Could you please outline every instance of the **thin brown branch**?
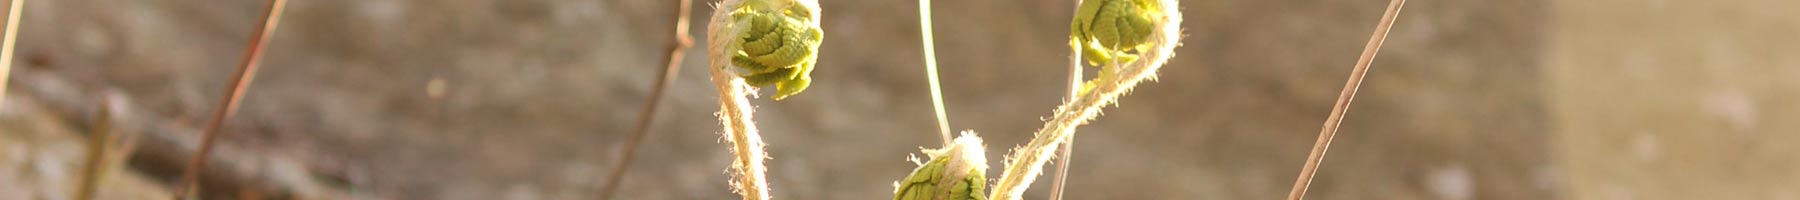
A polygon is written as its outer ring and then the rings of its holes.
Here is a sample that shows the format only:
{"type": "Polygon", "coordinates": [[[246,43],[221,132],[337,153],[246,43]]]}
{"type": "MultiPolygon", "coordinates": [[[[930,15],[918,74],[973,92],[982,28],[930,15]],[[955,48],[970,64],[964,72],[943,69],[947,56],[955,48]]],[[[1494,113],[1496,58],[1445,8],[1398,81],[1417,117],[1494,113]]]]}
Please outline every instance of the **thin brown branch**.
{"type": "Polygon", "coordinates": [[[1073,140],[1074,136],[1070,135],[1068,140],[1064,142],[1057,158],[1056,168],[1052,177],[1052,185],[1050,189],[1049,200],[1062,200],[1065,190],[1067,179],[1068,170],[1072,161],[1072,150],[1074,145],[1073,140]]]}
{"type": "Polygon", "coordinates": [[[9,8],[7,20],[5,27],[3,39],[0,39],[0,103],[4,102],[7,84],[13,58],[17,34],[17,28],[20,22],[23,7],[25,0],[12,0],[9,8]]]}
{"type": "Polygon", "coordinates": [[[207,156],[214,144],[218,134],[226,119],[232,115],[237,107],[241,98],[251,83],[259,62],[262,57],[265,44],[270,40],[278,23],[286,0],[271,0],[264,14],[264,20],[250,40],[240,67],[234,79],[226,89],[225,93],[205,127],[200,149],[195,153],[194,157],[184,171],[183,183],[175,192],[175,200],[182,200],[196,192],[200,179],[199,175],[206,162],[207,156]]]}
{"type": "MultiPolygon", "coordinates": [[[[1073,142],[1074,136],[1069,136],[1069,140],[1065,142],[1057,156],[1056,166],[1056,170],[1052,176],[1052,184],[1049,197],[1050,200],[1059,200],[1063,199],[1065,189],[1067,180],[1067,173],[1072,161],[1072,150],[1074,146],[1073,142]]],[[[1084,85],[1082,78],[1083,73],[1081,60],[1082,52],[1079,48],[1072,48],[1069,58],[1067,95],[1064,99],[1065,102],[1073,101],[1079,96],[1081,87],[1084,85]]],[[[1076,39],[1071,41],[1071,47],[1078,46],[1076,39]]],[[[1082,1],[1080,0],[1074,1],[1078,8],[1082,1]]]]}
{"type": "Polygon", "coordinates": [[[606,200],[612,198],[620,186],[622,178],[633,160],[637,149],[653,122],[658,105],[667,88],[675,79],[684,56],[683,52],[692,46],[692,39],[688,33],[692,0],[679,0],[676,4],[676,13],[674,17],[674,28],[671,41],[668,45],[668,57],[660,74],[638,116],[637,122],[632,133],[625,142],[621,157],[607,177],[605,186],[601,191],[599,199],[606,200]]]}
{"type": "Polygon", "coordinates": [[[1385,39],[1405,0],[1391,0],[1391,1],[1356,63],[1344,87],[1336,101],[1330,114],[1323,124],[1319,135],[1287,198],[1291,200],[1302,200],[1332,140],[1337,132],[1345,113],[1368,70],[1371,63],[1385,39]]]}

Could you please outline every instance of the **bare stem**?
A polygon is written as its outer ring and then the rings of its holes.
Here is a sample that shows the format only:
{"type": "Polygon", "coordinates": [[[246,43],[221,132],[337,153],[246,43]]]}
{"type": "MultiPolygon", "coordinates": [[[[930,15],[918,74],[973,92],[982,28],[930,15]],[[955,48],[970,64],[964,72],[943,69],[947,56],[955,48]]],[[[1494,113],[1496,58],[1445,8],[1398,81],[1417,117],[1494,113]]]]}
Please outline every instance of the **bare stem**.
{"type": "Polygon", "coordinates": [[[606,180],[606,185],[600,193],[600,199],[604,200],[612,198],[620,186],[622,178],[635,157],[636,150],[653,123],[658,105],[667,88],[675,79],[686,49],[692,46],[693,40],[688,34],[692,0],[680,0],[676,1],[677,11],[674,17],[672,39],[667,48],[668,55],[663,68],[648,97],[640,112],[632,133],[626,141],[620,159],[615,165],[606,180]]]}
{"type": "Polygon", "coordinates": [[[1287,199],[1292,200],[1302,200],[1332,140],[1336,133],[1345,113],[1368,70],[1371,63],[1385,39],[1389,30],[1406,0],[1391,0],[1391,1],[1356,63],[1344,87],[1336,101],[1331,112],[1323,124],[1320,133],[1291,190],[1287,199]]]}
{"type": "Polygon", "coordinates": [[[111,144],[114,139],[112,129],[111,112],[109,100],[103,97],[98,105],[96,114],[90,124],[92,128],[89,135],[84,163],[75,196],[77,200],[92,200],[101,181],[101,172],[107,164],[108,150],[107,146],[111,144]]]}
{"type": "MultiPolygon", "coordinates": [[[[1074,136],[1070,136],[1069,140],[1063,145],[1057,157],[1056,170],[1052,177],[1052,183],[1049,200],[1059,200],[1063,199],[1066,186],[1068,169],[1069,169],[1072,161],[1072,149],[1075,147],[1073,142],[1074,136]]],[[[1081,61],[1082,51],[1077,48],[1072,48],[1069,58],[1068,77],[1068,90],[1064,100],[1065,102],[1072,101],[1079,95],[1080,89],[1083,84],[1082,77],[1083,71],[1081,61]]],[[[1076,41],[1071,39],[1071,47],[1077,46],[1076,41]]],[[[1078,0],[1074,3],[1078,6],[1082,1],[1078,0]]]]}
{"type": "Polygon", "coordinates": [[[1056,170],[1052,176],[1052,184],[1049,199],[1052,200],[1059,200],[1063,199],[1066,186],[1068,170],[1072,161],[1072,150],[1074,146],[1073,140],[1074,136],[1072,134],[1066,142],[1062,146],[1057,156],[1058,161],[1055,166],[1056,170]]]}
{"type": "Polygon", "coordinates": [[[8,14],[7,21],[5,27],[3,39],[0,39],[0,105],[4,105],[3,103],[5,98],[6,88],[15,51],[14,52],[17,34],[17,29],[19,25],[23,7],[25,0],[12,0],[8,14]]]}
{"type": "Polygon", "coordinates": [[[933,31],[931,23],[930,0],[920,0],[919,5],[921,32],[928,81],[938,127],[940,132],[940,138],[945,146],[951,145],[952,139],[951,130],[948,123],[935,56],[934,46],[933,31]]]}
{"type": "Polygon", "coordinates": [[[1155,76],[1155,72],[1173,56],[1173,49],[1179,45],[1179,26],[1182,16],[1175,8],[1179,7],[1174,0],[1161,0],[1161,8],[1166,17],[1156,23],[1157,30],[1150,38],[1152,46],[1141,53],[1141,60],[1119,66],[1118,73],[1096,78],[1097,82],[1088,92],[1059,106],[1051,120],[1046,122],[1045,126],[1035,133],[1033,138],[1028,144],[1015,150],[989,199],[994,200],[1008,200],[1019,199],[1027,188],[1042,171],[1042,167],[1055,153],[1057,148],[1071,137],[1077,127],[1093,119],[1100,111],[1103,106],[1111,104],[1126,92],[1144,80],[1151,79],[1155,76]]]}
{"type": "Polygon", "coordinates": [[[207,124],[205,128],[200,148],[194,155],[184,172],[182,187],[175,192],[175,200],[181,200],[198,190],[200,171],[204,169],[210,151],[225,120],[233,114],[242,96],[251,83],[264,49],[265,44],[270,40],[278,23],[286,0],[270,0],[269,5],[265,11],[264,20],[251,39],[243,60],[233,82],[225,89],[225,93],[207,124]]]}

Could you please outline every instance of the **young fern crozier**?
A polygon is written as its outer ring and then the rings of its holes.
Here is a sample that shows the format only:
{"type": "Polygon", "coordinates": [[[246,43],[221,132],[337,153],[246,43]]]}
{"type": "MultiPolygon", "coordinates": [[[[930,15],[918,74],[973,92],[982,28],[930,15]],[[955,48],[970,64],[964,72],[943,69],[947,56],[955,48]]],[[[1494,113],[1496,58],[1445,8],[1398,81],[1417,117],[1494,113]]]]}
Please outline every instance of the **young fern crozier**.
{"type": "Polygon", "coordinates": [[[731,144],[735,160],[730,168],[733,174],[731,185],[746,200],[770,200],[769,189],[764,173],[763,160],[767,158],[762,141],[753,121],[752,107],[748,97],[756,86],[776,85],[778,91],[774,98],[778,100],[797,94],[809,84],[810,80],[807,76],[816,59],[817,47],[823,35],[815,17],[821,15],[815,0],[725,0],[717,5],[707,27],[708,62],[712,80],[719,93],[720,107],[719,116],[725,141],[731,144]],[[741,75],[733,67],[746,71],[747,75],[741,75]]]}
{"type": "Polygon", "coordinates": [[[1097,78],[1105,78],[1117,72],[1119,64],[1135,62],[1138,58],[1138,53],[1149,49],[1150,39],[1156,28],[1155,20],[1165,18],[1166,13],[1157,9],[1161,3],[1154,0],[1091,0],[1082,2],[1078,7],[1076,16],[1071,23],[1071,42],[1076,51],[1082,51],[1089,64],[1101,68],[1096,80],[1088,81],[1081,90],[1084,93],[1098,82],[1105,81],[1097,78]]]}
{"type": "Polygon", "coordinates": [[[1177,10],[1178,4],[1176,0],[1086,0],[1079,8],[1071,33],[1075,51],[1086,51],[1089,59],[1095,60],[1092,64],[1102,66],[1101,72],[1084,86],[1079,96],[1058,107],[1053,117],[1034,136],[1030,142],[1014,151],[988,199],[997,200],[1008,200],[1019,199],[1027,188],[1042,171],[1042,166],[1054,155],[1057,148],[1074,134],[1076,127],[1094,118],[1103,106],[1111,104],[1141,81],[1153,78],[1155,73],[1173,54],[1173,49],[1179,45],[1181,13],[1177,10]]]}
{"type": "Polygon", "coordinates": [[[985,157],[985,148],[980,138],[976,136],[974,132],[965,132],[941,149],[926,149],[922,151],[930,158],[914,170],[910,175],[896,183],[896,188],[894,200],[986,200],[985,192],[987,181],[985,174],[988,167],[985,157]]]}
{"type": "Polygon", "coordinates": [[[818,25],[816,3],[801,3],[788,0],[761,0],[732,9],[730,15],[734,23],[734,29],[737,33],[728,49],[731,53],[731,64],[749,73],[743,76],[749,85],[760,87],[774,85],[778,89],[772,99],[781,100],[804,91],[810,84],[810,74],[816,62],[818,46],[823,37],[822,31],[818,25]]]}

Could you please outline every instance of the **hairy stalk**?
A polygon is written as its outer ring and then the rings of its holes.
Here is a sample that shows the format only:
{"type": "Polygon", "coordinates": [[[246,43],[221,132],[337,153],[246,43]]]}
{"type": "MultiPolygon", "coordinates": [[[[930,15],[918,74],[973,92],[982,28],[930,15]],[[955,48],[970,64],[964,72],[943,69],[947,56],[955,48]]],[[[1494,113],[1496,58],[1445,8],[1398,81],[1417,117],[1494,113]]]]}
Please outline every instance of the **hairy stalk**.
{"type": "Polygon", "coordinates": [[[601,190],[600,199],[611,199],[619,187],[623,176],[635,156],[635,152],[651,126],[659,103],[668,86],[674,81],[686,49],[692,46],[692,38],[688,35],[689,27],[689,20],[688,16],[691,12],[692,0],[679,0],[675,3],[677,11],[674,16],[672,40],[668,45],[668,56],[663,69],[657,79],[645,104],[640,112],[632,133],[626,141],[620,160],[615,165],[606,180],[606,186],[601,190]]]}
{"type": "Polygon", "coordinates": [[[934,110],[938,125],[940,138],[945,145],[949,145],[952,141],[951,135],[945,108],[936,64],[932,26],[931,23],[930,0],[919,0],[919,6],[922,44],[924,52],[927,77],[934,110]]]}
{"type": "Polygon", "coordinates": [[[226,118],[229,118],[238,106],[239,101],[251,83],[264,49],[264,45],[271,39],[285,4],[286,0],[271,0],[264,14],[265,19],[252,37],[246,50],[246,54],[234,79],[226,89],[222,98],[205,128],[200,148],[193,156],[184,172],[183,184],[175,192],[175,200],[183,200],[192,193],[198,191],[200,171],[204,169],[208,155],[226,118]]]}
{"type": "Polygon", "coordinates": [[[6,94],[6,88],[14,54],[14,50],[17,34],[17,28],[20,22],[23,7],[25,0],[12,0],[8,14],[7,21],[5,27],[3,39],[0,39],[0,105],[3,105],[6,94]]]}
{"type": "Polygon", "coordinates": [[[707,42],[711,79],[718,90],[721,108],[718,114],[726,141],[732,145],[734,161],[731,167],[733,174],[732,186],[744,199],[761,200],[770,198],[763,161],[767,158],[762,140],[756,128],[748,95],[752,94],[754,85],[773,85],[779,90],[773,98],[777,100],[796,94],[805,89],[810,82],[807,76],[816,60],[817,46],[822,37],[817,22],[819,11],[816,0],[725,0],[716,6],[707,28],[707,42]],[[750,76],[741,75],[733,69],[747,70],[750,76]],[[753,86],[748,78],[757,81],[753,86]],[[773,43],[783,44],[777,47],[773,43]]]}
{"type": "Polygon", "coordinates": [[[720,91],[721,111],[717,114],[720,118],[726,141],[732,144],[732,150],[735,159],[731,168],[735,174],[733,184],[735,190],[746,199],[769,199],[767,184],[764,175],[765,169],[762,162],[766,157],[764,150],[765,145],[762,141],[753,121],[751,107],[746,96],[748,87],[742,79],[734,76],[720,76],[730,74],[719,72],[719,68],[714,68],[714,74],[712,78],[720,91]]]}
{"type": "Polygon", "coordinates": [[[1295,183],[1291,189],[1287,199],[1292,200],[1302,200],[1328,148],[1331,141],[1335,135],[1346,111],[1359,87],[1379,49],[1386,37],[1389,30],[1404,4],[1405,0],[1391,0],[1383,15],[1356,63],[1344,87],[1336,101],[1331,112],[1323,124],[1319,135],[1301,170],[1295,183]]]}
{"type": "Polygon", "coordinates": [[[1152,23],[1154,29],[1148,38],[1149,46],[1139,53],[1136,61],[1120,64],[1114,73],[1102,73],[1094,79],[1080,97],[1059,106],[1051,120],[1046,122],[1045,126],[1035,133],[1033,138],[1027,145],[1015,150],[989,199],[996,200],[1008,200],[1019,199],[1027,188],[1042,171],[1042,165],[1054,156],[1056,148],[1071,137],[1078,126],[1094,118],[1100,111],[1103,106],[1114,103],[1118,98],[1142,81],[1153,78],[1155,73],[1174,54],[1173,49],[1179,45],[1181,15],[1178,10],[1178,3],[1174,0],[1158,0],[1160,5],[1155,7],[1164,14],[1152,23]]]}
{"type": "MultiPolygon", "coordinates": [[[[1074,146],[1074,137],[1070,136],[1068,140],[1062,146],[1057,156],[1056,170],[1052,176],[1052,183],[1049,200],[1062,200],[1068,178],[1067,173],[1072,161],[1072,153],[1074,146]]],[[[1072,101],[1080,95],[1082,88],[1084,84],[1081,77],[1083,72],[1081,61],[1082,51],[1078,48],[1072,48],[1069,58],[1068,77],[1068,84],[1066,96],[1064,98],[1065,102],[1072,101]]],[[[1075,40],[1071,40],[1071,47],[1081,45],[1075,40]]],[[[1079,5],[1083,1],[1077,0],[1075,4],[1079,5]]]]}
{"type": "MultiPolygon", "coordinates": [[[[725,55],[719,51],[710,51],[711,78],[719,92],[721,108],[718,114],[726,141],[732,144],[735,160],[731,168],[735,173],[733,184],[735,190],[746,199],[768,199],[768,190],[764,175],[765,168],[762,163],[765,158],[764,145],[753,121],[752,107],[749,103],[748,92],[750,86],[726,67],[726,61],[718,59],[725,55]]],[[[736,34],[724,33],[716,33],[716,24],[708,28],[709,48],[719,49],[723,44],[716,43],[719,36],[729,37],[736,34]]],[[[725,13],[715,13],[713,24],[724,23],[719,19],[725,13]]]]}

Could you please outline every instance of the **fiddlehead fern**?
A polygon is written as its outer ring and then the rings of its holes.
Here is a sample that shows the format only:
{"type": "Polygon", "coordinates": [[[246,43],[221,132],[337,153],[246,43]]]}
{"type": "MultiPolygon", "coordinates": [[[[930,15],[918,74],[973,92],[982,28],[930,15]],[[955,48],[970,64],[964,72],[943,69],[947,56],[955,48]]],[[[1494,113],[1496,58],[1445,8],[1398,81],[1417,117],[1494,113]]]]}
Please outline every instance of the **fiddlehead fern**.
{"type": "Polygon", "coordinates": [[[721,0],[708,23],[706,34],[708,62],[711,79],[719,95],[720,111],[715,115],[719,117],[724,142],[729,143],[734,157],[730,169],[733,175],[731,183],[732,189],[746,200],[766,200],[771,198],[764,161],[768,157],[760,134],[753,119],[754,112],[749,100],[752,87],[774,84],[780,91],[773,97],[777,100],[799,93],[809,84],[807,75],[810,71],[822,36],[815,16],[819,16],[817,0],[721,0]]]}
{"type": "MultiPolygon", "coordinates": [[[[1163,19],[1167,15],[1161,11],[1161,3],[1155,0],[1088,0],[1081,3],[1078,8],[1076,18],[1072,20],[1071,33],[1073,47],[1082,52],[1089,65],[1101,67],[1098,77],[1103,78],[1118,71],[1117,65],[1136,61],[1140,53],[1150,47],[1150,40],[1156,29],[1155,19],[1163,19]]],[[[1090,80],[1083,89],[1083,93],[1095,83],[1090,80]]]]}
{"type": "Polygon", "coordinates": [[[810,74],[816,62],[818,48],[823,35],[816,18],[818,12],[813,4],[793,3],[775,3],[764,2],[745,4],[731,13],[732,19],[736,21],[741,31],[732,43],[731,63],[746,72],[743,76],[749,85],[760,87],[774,85],[778,89],[772,99],[781,100],[804,91],[810,84],[810,74]]]}
{"type": "Polygon", "coordinates": [[[904,179],[897,183],[894,200],[986,200],[986,181],[985,172],[988,167],[985,157],[985,150],[980,138],[975,136],[973,132],[966,132],[942,149],[924,149],[930,160],[922,164],[904,179]]]}
{"type": "Polygon", "coordinates": [[[988,199],[995,200],[1018,200],[1042,171],[1042,166],[1052,158],[1056,150],[1073,136],[1077,127],[1095,118],[1103,106],[1112,105],[1120,97],[1140,83],[1153,78],[1157,70],[1165,64],[1174,54],[1174,48],[1180,45],[1181,13],[1178,9],[1179,0],[1085,0],[1078,9],[1072,31],[1072,51],[1094,50],[1100,52],[1102,57],[1088,57],[1103,68],[1096,78],[1087,81],[1083,89],[1073,98],[1064,102],[1034,135],[1030,142],[1013,151],[1002,173],[996,180],[988,199]],[[1129,18],[1140,18],[1150,26],[1140,26],[1138,20],[1129,18]],[[1111,36],[1100,33],[1108,31],[1122,34],[1111,36]],[[1134,8],[1116,8],[1125,6],[1137,6],[1134,8]],[[1135,34],[1145,34],[1141,38],[1135,34]]]}

